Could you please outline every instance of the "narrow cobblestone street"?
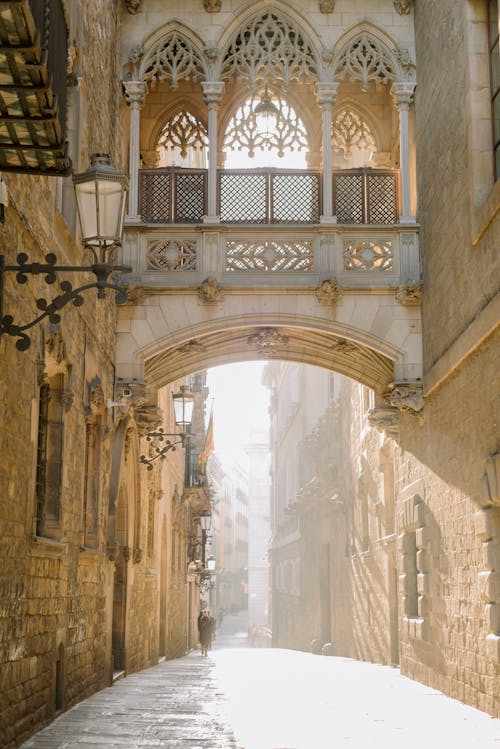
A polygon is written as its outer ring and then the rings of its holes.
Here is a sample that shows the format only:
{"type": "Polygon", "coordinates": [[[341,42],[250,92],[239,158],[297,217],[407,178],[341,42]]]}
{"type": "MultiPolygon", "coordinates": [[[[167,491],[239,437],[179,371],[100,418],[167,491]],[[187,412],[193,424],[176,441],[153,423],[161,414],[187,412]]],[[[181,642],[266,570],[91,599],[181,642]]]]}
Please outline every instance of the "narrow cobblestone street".
{"type": "Polygon", "coordinates": [[[208,657],[202,657],[199,650],[125,678],[74,707],[24,744],[22,749],[177,749],[329,749],[336,747],[350,749],[415,749],[424,745],[429,749],[453,748],[462,749],[500,747],[500,721],[400,675],[396,669],[341,658],[317,656],[295,651],[251,648],[247,647],[244,618],[240,616],[227,616],[208,657]]]}

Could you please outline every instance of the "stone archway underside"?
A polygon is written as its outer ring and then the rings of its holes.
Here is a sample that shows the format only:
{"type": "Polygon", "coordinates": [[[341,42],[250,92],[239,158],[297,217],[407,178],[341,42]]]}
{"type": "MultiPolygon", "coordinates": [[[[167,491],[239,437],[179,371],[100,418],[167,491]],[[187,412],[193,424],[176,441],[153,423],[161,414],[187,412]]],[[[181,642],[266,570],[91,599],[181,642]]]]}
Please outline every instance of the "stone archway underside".
{"type": "Polygon", "coordinates": [[[150,386],[159,387],[196,371],[214,366],[243,361],[272,359],[293,361],[323,367],[351,377],[382,394],[394,376],[394,360],[367,347],[339,335],[328,332],[290,326],[241,325],[241,326],[194,337],[167,347],[145,361],[145,378],[150,386]]]}

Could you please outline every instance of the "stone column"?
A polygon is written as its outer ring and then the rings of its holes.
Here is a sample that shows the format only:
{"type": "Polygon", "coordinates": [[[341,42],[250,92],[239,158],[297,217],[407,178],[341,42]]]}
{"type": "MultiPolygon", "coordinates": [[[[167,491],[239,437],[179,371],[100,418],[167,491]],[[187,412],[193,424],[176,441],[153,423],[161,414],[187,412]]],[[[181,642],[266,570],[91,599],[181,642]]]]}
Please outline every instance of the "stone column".
{"type": "Polygon", "coordinates": [[[140,112],[144,104],[144,99],[146,91],[146,83],[143,81],[124,81],[124,85],[126,101],[130,108],[130,133],[129,156],[129,182],[128,213],[127,220],[130,222],[139,222],[138,203],[139,174],[140,150],[140,112]]]}
{"type": "Polygon", "coordinates": [[[332,111],[336,99],[339,83],[316,83],[316,98],[318,103],[322,110],[322,140],[323,162],[323,211],[320,219],[320,223],[327,224],[336,224],[336,218],[333,214],[332,207],[332,111]]]}
{"type": "Polygon", "coordinates": [[[203,217],[204,223],[219,223],[220,218],[217,214],[217,163],[218,141],[218,112],[224,90],[224,82],[211,82],[207,81],[201,83],[204,97],[208,108],[208,139],[209,143],[208,150],[208,198],[207,215],[203,217]]]}
{"type": "Polygon", "coordinates": [[[411,214],[411,187],[410,154],[409,111],[410,105],[413,99],[415,88],[415,83],[394,83],[392,89],[392,95],[399,114],[400,148],[401,195],[401,206],[400,223],[416,223],[416,217],[411,214]]]}

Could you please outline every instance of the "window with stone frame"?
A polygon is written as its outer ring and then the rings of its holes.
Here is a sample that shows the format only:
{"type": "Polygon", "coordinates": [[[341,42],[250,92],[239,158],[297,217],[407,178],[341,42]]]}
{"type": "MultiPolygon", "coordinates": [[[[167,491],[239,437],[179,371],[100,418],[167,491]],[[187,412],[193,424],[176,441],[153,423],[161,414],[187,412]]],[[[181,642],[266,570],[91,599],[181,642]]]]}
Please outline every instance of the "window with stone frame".
{"type": "Polygon", "coordinates": [[[489,0],[488,5],[489,58],[490,64],[491,98],[492,118],[493,140],[494,162],[494,172],[496,181],[500,178],[500,25],[499,4],[498,0],[489,0]]]}
{"type": "Polygon", "coordinates": [[[40,388],[39,397],[39,410],[37,444],[36,497],[36,535],[57,538],[59,534],[61,525],[61,504],[64,418],[64,373],[58,373],[46,378],[40,388]]]}
{"type": "Polygon", "coordinates": [[[85,447],[85,469],[82,525],[83,529],[83,543],[85,547],[98,548],[99,507],[100,491],[100,470],[102,427],[100,417],[86,424],[85,447]]]}

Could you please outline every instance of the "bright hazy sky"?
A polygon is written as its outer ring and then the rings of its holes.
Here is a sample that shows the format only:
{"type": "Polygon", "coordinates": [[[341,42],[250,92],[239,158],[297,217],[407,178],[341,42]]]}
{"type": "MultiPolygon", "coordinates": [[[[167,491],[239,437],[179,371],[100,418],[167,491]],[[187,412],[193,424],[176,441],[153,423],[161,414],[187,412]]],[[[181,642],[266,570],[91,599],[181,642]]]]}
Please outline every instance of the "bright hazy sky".
{"type": "Polygon", "coordinates": [[[267,434],[269,427],[268,407],[269,403],[269,390],[261,384],[264,362],[256,361],[221,366],[209,369],[207,379],[210,392],[207,402],[207,420],[214,397],[214,437],[215,451],[224,466],[237,459],[245,466],[246,458],[243,452],[243,446],[252,440],[252,431],[265,429],[267,434]]]}

